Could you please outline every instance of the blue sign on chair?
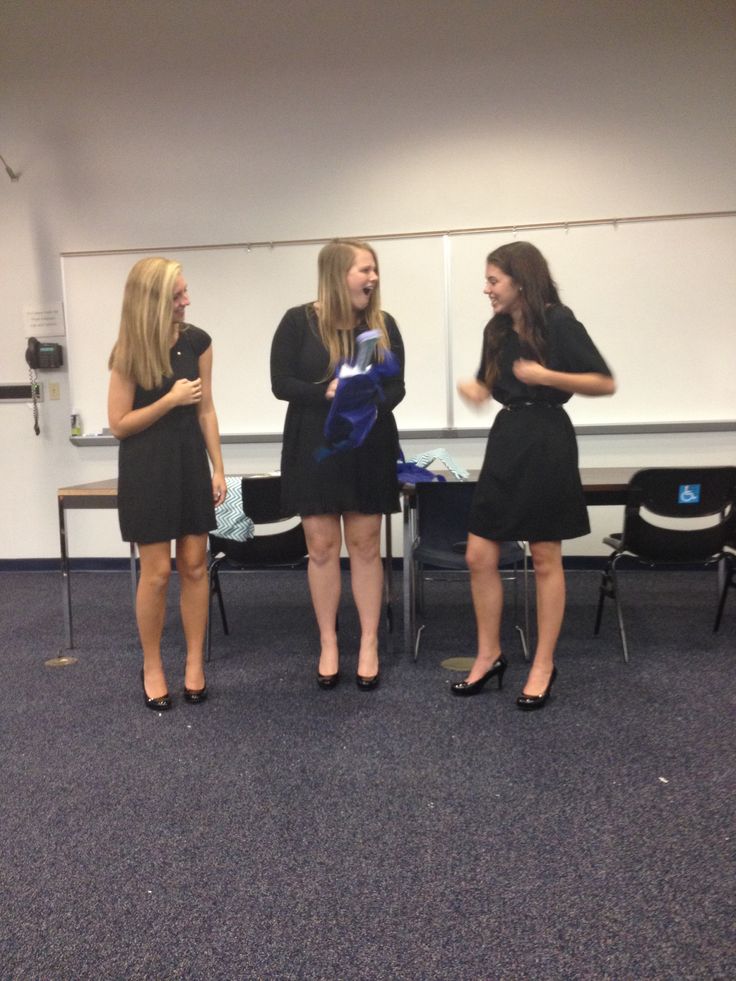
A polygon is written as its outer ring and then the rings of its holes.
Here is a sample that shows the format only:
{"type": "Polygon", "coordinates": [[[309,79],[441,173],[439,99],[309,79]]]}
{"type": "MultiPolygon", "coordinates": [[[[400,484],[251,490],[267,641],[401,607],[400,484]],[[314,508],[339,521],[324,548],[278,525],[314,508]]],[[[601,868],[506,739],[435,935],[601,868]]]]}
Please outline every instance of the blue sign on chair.
{"type": "Polygon", "coordinates": [[[701,484],[684,484],[679,486],[678,493],[678,504],[689,505],[699,504],[701,499],[701,484]]]}

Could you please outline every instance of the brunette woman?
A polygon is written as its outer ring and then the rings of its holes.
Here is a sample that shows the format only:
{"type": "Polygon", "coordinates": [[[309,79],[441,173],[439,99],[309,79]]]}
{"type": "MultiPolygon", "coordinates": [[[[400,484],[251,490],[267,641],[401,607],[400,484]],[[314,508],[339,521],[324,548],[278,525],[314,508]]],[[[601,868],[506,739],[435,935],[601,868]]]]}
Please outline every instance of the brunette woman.
{"type": "Polygon", "coordinates": [[[485,328],[480,369],[476,378],[459,383],[458,392],[471,403],[481,404],[492,398],[503,405],[493,422],[471,512],[466,556],[477,625],[477,655],[468,677],[452,686],[453,695],[476,695],[492,677],[501,686],[507,663],[499,645],[503,594],[498,567],[499,543],[511,540],[528,541],[534,565],[537,602],[537,645],[532,665],[516,706],[525,711],[544,707],[557,675],[553,659],[565,608],[565,584],[560,541],[589,534],[590,528],[578,468],[578,452],[574,429],[563,406],[573,394],[600,396],[614,394],[615,384],[610,371],[582,324],[561,301],[544,256],[529,242],[515,242],[496,249],[486,258],[486,292],[494,314],[485,328]]]}

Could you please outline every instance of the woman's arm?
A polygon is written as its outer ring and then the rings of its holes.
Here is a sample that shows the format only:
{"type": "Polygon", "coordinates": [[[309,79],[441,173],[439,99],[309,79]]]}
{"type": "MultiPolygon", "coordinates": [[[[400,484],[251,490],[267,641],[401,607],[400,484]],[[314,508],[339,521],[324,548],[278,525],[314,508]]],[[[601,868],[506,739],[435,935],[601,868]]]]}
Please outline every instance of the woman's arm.
{"type": "Polygon", "coordinates": [[[399,329],[393,318],[387,315],[386,320],[391,352],[398,361],[399,369],[398,373],[385,379],[382,384],[384,399],[378,406],[379,412],[393,410],[404,398],[406,393],[404,375],[405,377],[405,354],[403,342],[399,329]]]}
{"type": "Polygon", "coordinates": [[[153,403],[139,409],[133,409],[135,390],[135,382],[112,369],[110,379],[108,398],[108,418],[111,432],[117,438],[121,440],[145,430],[177,406],[195,404],[200,401],[202,388],[201,380],[180,379],[172,387],[169,392],[153,403]]]}
{"type": "Polygon", "coordinates": [[[201,399],[197,405],[197,412],[199,424],[203,434],[206,447],[212,466],[212,486],[213,500],[216,505],[223,502],[227,492],[221,449],[219,427],[212,394],[212,344],[200,355],[198,363],[201,386],[201,399]]]}
{"type": "Polygon", "coordinates": [[[612,376],[595,372],[572,373],[555,371],[547,368],[537,362],[524,359],[519,359],[514,362],[513,369],[514,374],[517,379],[527,385],[552,387],[571,394],[578,394],[590,396],[609,396],[614,394],[616,390],[616,383],[612,376]]]}
{"type": "MultiPolygon", "coordinates": [[[[301,376],[305,369],[305,352],[308,347],[312,355],[315,355],[317,340],[309,336],[309,324],[304,310],[300,308],[287,311],[277,329],[272,342],[270,361],[271,385],[274,396],[278,399],[294,403],[309,404],[321,403],[327,398],[333,398],[336,385],[335,379],[312,381],[307,381],[301,376]]],[[[325,369],[329,361],[326,351],[324,357],[325,369]]]]}
{"type": "Polygon", "coordinates": [[[482,405],[492,397],[489,388],[475,378],[458,381],[457,386],[458,393],[463,399],[463,400],[476,406],[482,405]]]}

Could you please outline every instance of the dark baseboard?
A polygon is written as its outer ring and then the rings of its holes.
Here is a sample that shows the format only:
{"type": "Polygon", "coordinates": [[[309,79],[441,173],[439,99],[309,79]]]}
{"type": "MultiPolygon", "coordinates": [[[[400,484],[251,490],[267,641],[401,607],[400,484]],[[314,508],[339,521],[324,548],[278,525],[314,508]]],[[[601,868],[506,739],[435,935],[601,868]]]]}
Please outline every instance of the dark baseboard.
{"type": "MultiPolygon", "coordinates": [[[[89,571],[94,572],[130,571],[130,559],[126,557],[89,557],[69,559],[71,572],[89,571]]],[[[60,572],[60,562],[58,558],[0,559],[0,572],[60,572]]],[[[713,567],[696,564],[671,564],[652,567],[641,564],[632,559],[622,558],[616,568],[621,571],[647,571],[655,567],[659,571],[707,571],[713,567]]],[[[563,560],[565,569],[569,571],[603,571],[607,556],[565,556],[563,560]]],[[[394,557],[392,561],[392,569],[396,575],[400,575],[403,569],[403,559],[394,557]]],[[[349,570],[349,562],[347,558],[341,558],[341,567],[345,570],[349,570]]],[[[223,568],[222,573],[226,575],[227,569],[223,568]]]]}

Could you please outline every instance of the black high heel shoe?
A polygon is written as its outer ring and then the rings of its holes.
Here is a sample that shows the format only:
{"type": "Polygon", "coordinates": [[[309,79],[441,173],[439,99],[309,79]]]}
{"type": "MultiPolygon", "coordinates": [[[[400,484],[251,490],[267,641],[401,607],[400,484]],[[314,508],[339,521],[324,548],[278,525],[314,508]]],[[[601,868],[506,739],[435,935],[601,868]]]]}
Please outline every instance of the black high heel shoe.
{"type": "Polygon", "coordinates": [[[183,696],[185,701],[191,704],[198,704],[204,702],[208,696],[208,691],[205,680],[205,684],[202,689],[196,690],[189,689],[185,686],[183,690],[183,696]]]}
{"type": "Polygon", "coordinates": [[[340,677],[339,670],[333,674],[328,675],[318,674],[317,677],[317,683],[320,688],[325,689],[330,689],[335,687],[338,683],[340,677]]]}
{"type": "Polygon", "coordinates": [[[141,682],[146,706],[151,709],[157,711],[164,711],[170,709],[172,705],[172,699],[168,692],[164,695],[156,698],[152,698],[147,695],[145,687],[144,672],[142,667],[140,674],[141,682]]]}
{"type": "Polygon", "coordinates": [[[461,681],[451,685],[451,690],[452,694],[460,696],[469,696],[481,692],[483,688],[490,678],[496,676],[498,679],[498,689],[502,689],[503,676],[507,667],[507,660],[502,654],[481,678],[474,682],[461,681]]]}
{"type": "Polygon", "coordinates": [[[557,670],[554,666],[546,689],[542,694],[535,696],[526,694],[522,691],[521,695],[517,698],[516,703],[518,708],[525,711],[529,711],[543,708],[547,701],[550,695],[552,687],[557,675],[557,670]]]}
{"type": "Polygon", "coordinates": [[[368,677],[356,674],[356,684],[359,689],[365,691],[371,690],[375,688],[379,685],[380,677],[380,672],[377,672],[374,676],[368,677]]]}

